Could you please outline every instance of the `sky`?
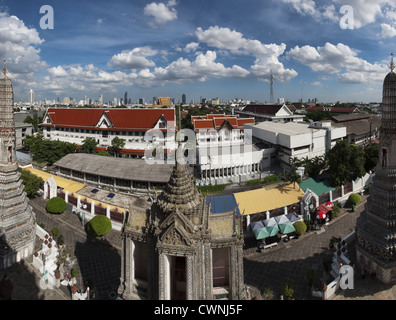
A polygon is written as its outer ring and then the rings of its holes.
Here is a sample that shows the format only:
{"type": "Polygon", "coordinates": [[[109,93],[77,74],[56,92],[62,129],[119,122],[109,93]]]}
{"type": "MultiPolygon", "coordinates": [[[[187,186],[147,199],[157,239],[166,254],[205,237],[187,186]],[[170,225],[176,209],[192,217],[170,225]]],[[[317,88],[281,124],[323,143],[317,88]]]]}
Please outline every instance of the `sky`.
{"type": "Polygon", "coordinates": [[[33,88],[37,100],[71,97],[78,101],[85,96],[97,100],[102,93],[105,102],[122,97],[126,91],[133,102],[142,97],[149,103],[155,97],[173,97],[177,103],[185,93],[188,101],[198,102],[200,98],[227,100],[236,98],[264,102],[270,102],[270,81],[272,73],[274,99],[281,97],[292,102],[316,98],[321,102],[381,102],[383,79],[390,70],[391,53],[396,51],[396,0],[165,0],[113,0],[0,0],[0,59],[5,59],[9,76],[13,81],[15,101],[28,101],[28,91],[33,88]]]}

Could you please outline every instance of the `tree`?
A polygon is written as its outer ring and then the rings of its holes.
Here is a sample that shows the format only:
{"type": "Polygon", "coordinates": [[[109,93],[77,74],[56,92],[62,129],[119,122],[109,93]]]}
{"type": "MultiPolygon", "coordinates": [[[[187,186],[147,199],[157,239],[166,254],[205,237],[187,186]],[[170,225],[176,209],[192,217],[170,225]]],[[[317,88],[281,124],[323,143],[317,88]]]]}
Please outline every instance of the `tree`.
{"type": "Polygon", "coordinates": [[[55,197],[47,201],[46,208],[47,212],[55,214],[59,214],[63,213],[66,209],[67,208],[67,204],[63,198],[57,197],[55,197]]]}
{"type": "Polygon", "coordinates": [[[28,197],[34,197],[34,196],[40,188],[43,185],[44,181],[42,178],[37,176],[33,174],[29,171],[28,170],[18,169],[18,170],[21,174],[21,178],[24,186],[24,190],[26,193],[28,197]]]}
{"type": "Polygon", "coordinates": [[[37,132],[39,128],[38,128],[41,123],[42,123],[44,116],[45,115],[39,116],[36,114],[38,113],[34,113],[33,116],[34,117],[28,116],[24,119],[24,123],[27,123],[32,124],[32,125],[34,129],[36,133],[37,132]]]}
{"type": "Polygon", "coordinates": [[[340,140],[342,141],[337,141],[336,145],[327,153],[327,156],[330,174],[330,181],[333,186],[340,186],[345,184],[346,182],[354,180],[359,177],[364,176],[366,172],[364,168],[365,160],[365,156],[363,148],[349,143],[348,140],[340,140]]]}
{"type": "Polygon", "coordinates": [[[120,151],[124,148],[125,144],[125,140],[117,137],[116,137],[112,140],[111,144],[113,144],[109,147],[109,151],[115,155],[118,156],[120,151]]]}
{"type": "Polygon", "coordinates": [[[379,156],[379,149],[380,151],[379,144],[377,143],[371,143],[365,148],[364,153],[365,151],[365,165],[364,165],[366,172],[368,172],[374,169],[378,162],[379,156]]]}
{"type": "Polygon", "coordinates": [[[83,143],[79,149],[79,151],[83,153],[87,153],[91,154],[95,152],[97,145],[98,144],[95,138],[88,137],[82,141],[83,143]]]}
{"type": "Polygon", "coordinates": [[[297,181],[298,184],[299,182],[300,184],[302,180],[300,174],[298,174],[296,170],[293,170],[287,174],[287,179],[292,183],[293,183],[294,188],[297,181]]]}
{"type": "Polygon", "coordinates": [[[355,193],[354,193],[349,196],[348,201],[353,205],[355,205],[361,201],[361,196],[359,194],[355,193]]]}

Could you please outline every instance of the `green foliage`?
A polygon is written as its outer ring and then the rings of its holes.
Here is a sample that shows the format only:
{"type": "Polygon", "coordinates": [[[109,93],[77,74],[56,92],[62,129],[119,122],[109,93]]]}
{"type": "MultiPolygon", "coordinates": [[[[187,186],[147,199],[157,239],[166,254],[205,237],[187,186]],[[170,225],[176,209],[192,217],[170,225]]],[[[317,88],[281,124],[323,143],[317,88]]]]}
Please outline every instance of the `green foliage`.
{"type": "Polygon", "coordinates": [[[51,232],[55,238],[56,237],[59,235],[59,229],[55,227],[54,226],[51,230],[51,232]]]}
{"type": "Polygon", "coordinates": [[[332,216],[333,217],[337,217],[341,209],[341,206],[339,202],[337,201],[336,200],[333,204],[333,207],[331,212],[332,216]]]}
{"type": "Polygon", "coordinates": [[[272,175],[268,176],[264,178],[263,177],[263,182],[268,185],[271,184],[279,182],[279,179],[283,178],[282,177],[282,175],[272,175]]]}
{"type": "Polygon", "coordinates": [[[284,295],[290,300],[294,293],[294,290],[290,283],[289,283],[285,285],[284,290],[284,295]]]}
{"type": "Polygon", "coordinates": [[[28,170],[18,169],[18,170],[21,174],[21,178],[24,185],[24,190],[26,193],[28,197],[33,197],[44,183],[44,180],[40,177],[37,176],[33,174],[29,171],[28,170]]]}
{"type": "Polygon", "coordinates": [[[39,116],[38,116],[36,112],[35,114],[34,112],[33,117],[29,116],[26,117],[23,122],[26,123],[32,124],[33,127],[36,132],[38,131],[39,124],[41,124],[43,120],[44,116],[45,115],[39,116]]]}
{"type": "Polygon", "coordinates": [[[109,156],[107,157],[111,156],[110,153],[107,152],[102,150],[102,151],[97,152],[96,155],[103,156],[109,156]]]}
{"type": "Polygon", "coordinates": [[[351,144],[346,140],[342,140],[337,142],[335,146],[327,153],[330,175],[330,181],[333,186],[340,186],[345,184],[346,182],[355,180],[356,178],[364,176],[366,172],[364,167],[365,163],[365,156],[364,151],[362,147],[351,144]]]}
{"type": "Polygon", "coordinates": [[[334,116],[338,115],[338,113],[328,111],[324,111],[320,110],[321,111],[316,110],[308,113],[307,113],[306,117],[316,122],[316,121],[329,120],[334,116]]]}
{"type": "Polygon", "coordinates": [[[269,288],[266,287],[261,290],[261,295],[264,301],[265,300],[272,300],[274,296],[274,295],[273,291],[269,288]]]}
{"type": "Polygon", "coordinates": [[[304,223],[306,222],[300,221],[296,221],[294,224],[295,230],[296,228],[296,233],[300,235],[306,232],[307,228],[306,224],[304,223]]]}
{"type": "Polygon", "coordinates": [[[118,155],[120,151],[124,148],[125,144],[125,140],[117,137],[116,137],[112,140],[110,148],[109,149],[110,152],[116,155],[118,155]]]}
{"type": "Polygon", "coordinates": [[[112,229],[112,224],[110,220],[110,219],[103,215],[100,215],[96,216],[87,223],[87,230],[91,233],[96,236],[101,236],[105,235],[111,231],[112,229]]]}
{"type": "Polygon", "coordinates": [[[378,162],[379,156],[379,149],[380,151],[379,144],[377,143],[370,143],[365,149],[365,165],[364,165],[366,172],[368,172],[374,169],[378,162]]]}
{"type": "Polygon", "coordinates": [[[354,193],[349,196],[348,201],[353,205],[355,205],[361,201],[361,196],[359,194],[355,193],[354,193]]]}
{"type": "Polygon", "coordinates": [[[83,143],[79,149],[79,151],[83,153],[87,153],[91,154],[95,152],[97,146],[97,142],[96,139],[90,137],[88,138],[87,138],[82,141],[83,143]]]}
{"type": "Polygon", "coordinates": [[[77,270],[73,268],[71,271],[71,277],[74,278],[78,275],[78,270],[77,270]]]}
{"type": "Polygon", "coordinates": [[[43,135],[40,131],[37,135],[31,136],[26,136],[23,142],[24,147],[29,150],[32,154],[33,160],[42,163],[46,163],[49,165],[51,165],[65,156],[70,153],[74,153],[76,150],[76,145],[71,143],[59,141],[60,140],[53,141],[44,139],[43,135]]]}
{"type": "Polygon", "coordinates": [[[47,212],[55,214],[59,214],[63,213],[66,209],[67,208],[67,204],[64,199],[63,199],[59,197],[55,197],[47,201],[46,208],[47,212]]]}
{"type": "Polygon", "coordinates": [[[197,186],[197,188],[203,195],[210,194],[214,194],[223,192],[226,187],[230,185],[231,184],[221,184],[223,185],[201,186],[197,186]]]}

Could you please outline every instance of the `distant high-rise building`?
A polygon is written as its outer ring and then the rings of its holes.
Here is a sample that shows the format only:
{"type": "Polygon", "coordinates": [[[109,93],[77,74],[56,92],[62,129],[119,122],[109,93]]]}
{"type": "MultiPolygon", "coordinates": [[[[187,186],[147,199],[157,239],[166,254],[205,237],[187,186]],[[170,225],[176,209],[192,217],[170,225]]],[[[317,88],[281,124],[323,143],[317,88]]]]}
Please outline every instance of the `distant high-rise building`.
{"type": "Polygon", "coordinates": [[[99,105],[102,106],[103,104],[103,96],[104,95],[100,94],[99,99],[99,105]]]}
{"type": "Polygon", "coordinates": [[[125,92],[124,97],[124,103],[127,104],[128,102],[128,94],[129,93],[125,92]]]}
{"type": "Polygon", "coordinates": [[[142,105],[146,104],[145,103],[144,98],[139,98],[138,103],[142,105]]]}
{"type": "Polygon", "coordinates": [[[31,89],[29,92],[29,103],[32,104],[34,103],[34,91],[31,89]]]}
{"type": "Polygon", "coordinates": [[[184,93],[182,96],[182,104],[186,104],[186,96],[184,93]]]}
{"type": "Polygon", "coordinates": [[[153,97],[153,105],[156,105],[157,103],[157,97],[153,97]]]}

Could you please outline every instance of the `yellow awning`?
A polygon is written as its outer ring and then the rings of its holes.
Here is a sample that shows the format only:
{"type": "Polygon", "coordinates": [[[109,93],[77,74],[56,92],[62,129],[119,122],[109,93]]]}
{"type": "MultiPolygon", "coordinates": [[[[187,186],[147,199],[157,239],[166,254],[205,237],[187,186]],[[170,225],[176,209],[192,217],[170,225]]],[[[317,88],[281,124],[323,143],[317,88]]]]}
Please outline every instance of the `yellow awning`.
{"type": "Polygon", "coordinates": [[[248,215],[263,212],[269,211],[291,205],[299,202],[304,194],[304,193],[299,187],[297,183],[295,188],[292,183],[288,185],[276,187],[268,190],[264,188],[248,191],[237,193],[234,194],[237,203],[240,211],[242,215],[248,215]]]}

